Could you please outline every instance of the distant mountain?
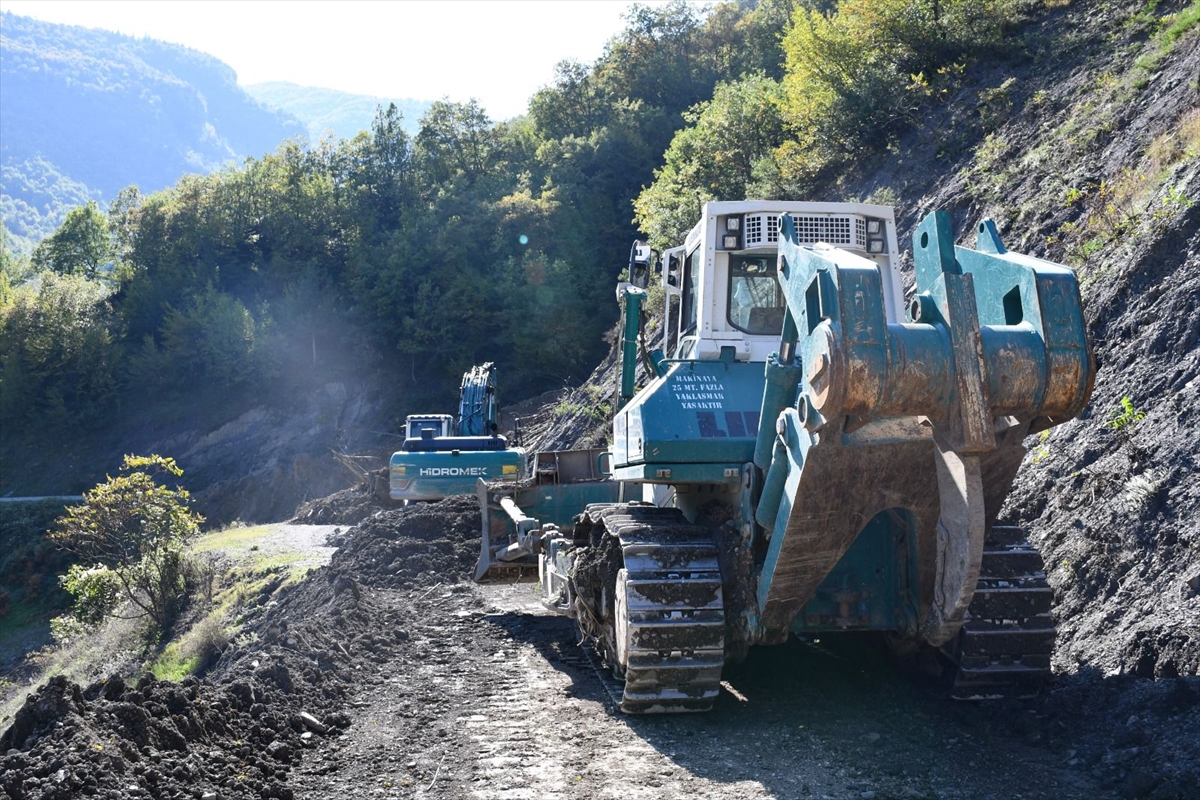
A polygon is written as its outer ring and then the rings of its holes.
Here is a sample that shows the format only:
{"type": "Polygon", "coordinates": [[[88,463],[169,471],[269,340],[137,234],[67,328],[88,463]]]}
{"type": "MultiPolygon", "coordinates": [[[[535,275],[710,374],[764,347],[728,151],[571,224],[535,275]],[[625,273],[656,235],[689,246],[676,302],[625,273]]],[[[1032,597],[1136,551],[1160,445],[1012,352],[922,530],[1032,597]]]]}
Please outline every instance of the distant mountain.
{"type": "Polygon", "coordinates": [[[90,199],[106,200],[131,183],[148,193],[170,185],[187,172],[209,172],[231,162],[273,151],[286,138],[304,133],[304,126],[292,116],[266,107],[238,87],[235,71],[218,59],[183,46],[96,29],[54,24],[5,13],[0,14],[0,210],[6,226],[20,240],[33,241],[53,231],[71,206],[90,199]]]}
{"type": "Polygon", "coordinates": [[[330,131],[339,139],[350,139],[360,131],[369,129],[378,107],[394,103],[403,116],[404,128],[411,134],[418,132],[420,119],[431,106],[433,102],[410,99],[392,99],[359,95],[324,88],[300,86],[289,82],[267,82],[242,87],[247,93],[265,105],[292,115],[307,125],[309,140],[316,143],[330,131]]]}

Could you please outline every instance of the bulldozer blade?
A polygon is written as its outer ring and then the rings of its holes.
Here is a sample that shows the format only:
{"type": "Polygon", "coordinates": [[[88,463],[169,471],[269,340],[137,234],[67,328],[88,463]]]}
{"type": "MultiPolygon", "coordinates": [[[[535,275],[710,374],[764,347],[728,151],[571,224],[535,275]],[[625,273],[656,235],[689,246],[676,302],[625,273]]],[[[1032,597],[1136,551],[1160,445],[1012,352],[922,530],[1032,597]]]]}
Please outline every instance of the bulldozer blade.
{"type": "Polygon", "coordinates": [[[535,556],[523,555],[518,558],[507,560],[502,557],[513,545],[514,537],[509,534],[506,515],[500,514],[492,515],[492,503],[486,482],[480,478],[476,484],[476,495],[480,506],[481,522],[481,534],[480,553],[473,579],[478,583],[531,581],[537,578],[538,563],[535,556]]]}

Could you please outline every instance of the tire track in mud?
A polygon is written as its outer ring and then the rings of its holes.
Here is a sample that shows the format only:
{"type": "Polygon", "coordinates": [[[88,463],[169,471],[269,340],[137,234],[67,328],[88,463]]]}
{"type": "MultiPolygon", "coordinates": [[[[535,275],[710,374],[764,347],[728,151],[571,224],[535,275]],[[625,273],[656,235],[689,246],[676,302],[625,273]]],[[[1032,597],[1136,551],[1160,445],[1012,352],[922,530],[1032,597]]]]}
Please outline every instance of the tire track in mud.
{"type": "Polygon", "coordinates": [[[1101,798],[1108,795],[1083,774],[1061,768],[1062,756],[1037,747],[1036,722],[1013,732],[1009,716],[993,723],[970,707],[929,699],[858,648],[786,646],[760,653],[730,672],[714,711],[707,714],[631,717],[617,713],[612,693],[620,688],[577,643],[571,621],[544,612],[529,586],[458,586],[408,592],[395,601],[407,604],[406,643],[392,658],[359,669],[360,679],[350,698],[353,722],[343,735],[316,743],[295,776],[296,797],[338,798],[366,793],[381,797],[493,800],[612,798],[616,800],[671,798],[908,798],[1101,798]]]}
{"type": "Polygon", "coordinates": [[[576,646],[573,623],[546,612],[532,597],[528,586],[511,587],[479,587],[480,593],[494,610],[481,621],[511,635],[516,657],[499,659],[503,676],[492,675],[496,691],[486,691],[486,709],[467,719],[467,732],[477,754],[470,776],[469,796],[483,800],[524,800],[528,798],[618,798],[632,800],[671,797],[713,797],[770,798],[758,782],[716,783],[700,778],[659,749],[635,729],[636,722],[616,711],[622,690],[588,647],[576,646]]]}
{"type": "Polygon", "coordinates": [[[463,762],[471,764],[465,778],[464,795],[481,800],[525,800],[536,798],[555,800],[600,796],[584,775],[592,760],[578,734],[589,715],[607,716],[602,688],[584,649],[573,645],[570,622],[547,614],[528,592],[528,586],[479,587],[492,611],[479,619],[482,626],[508,644],[491,656],[496,672],[486,675],[477,694],[482,700],[477,712],[465,718],[463,762]]]}
{"type": "Polygon", "coordinates": [[[1019,734],[993,728],[977,706],[932,699],[898,675],[868,647],[823,643],[798,644],[762,651],[743,667],[733,669],[712,714],[630,717],[615,711],[622,688],[588,648],[575,646],[574,627],[563,618],[547,617],[527,587],[476,587],[492,612],[481,619],[483,626],[511,636],[513,657],[498,657],[494,689],[469,730],[478,755],[470,774],[469,796],[487,800],[535,797],[572,798],[845,798],[1102,797],[1106,795],[1083,776],[1058,769],[1054,755],[1037,747],[1036,721],[1019,734]],[[1012,776],[1017,764],[1027,774],[1012,776]]]}
{"type": "Polygon", "coordinates": [[[569,796],[569,786],[565,775],[557,767],[552,752],[558,750],[550,736],[553,732],[539,726],[543,715],[538,707],[548,695],[562,692],[557,682],[539,673],[526,652],[518,658],[501,662],[505,673],[502,677],[494,676],[480,694],[480,706],[474,714],[458,719],[463,723],[472,758],[467,779],[471,796],[480,800],[524,800],[528,798],[564,798],[569,796]]]}

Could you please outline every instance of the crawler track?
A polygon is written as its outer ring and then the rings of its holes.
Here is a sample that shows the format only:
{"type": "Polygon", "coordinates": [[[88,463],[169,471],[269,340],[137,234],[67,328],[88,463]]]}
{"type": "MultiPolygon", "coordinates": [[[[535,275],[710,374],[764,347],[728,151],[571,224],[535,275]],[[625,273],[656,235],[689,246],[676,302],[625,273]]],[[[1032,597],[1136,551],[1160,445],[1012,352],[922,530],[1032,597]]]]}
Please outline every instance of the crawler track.
{"type": "Polygon", "coordinates": [[[1030,544],[1020,527],[996,525],[990,530],[986,540],[978,587],[968,611],[968,619],[959,637],[947,654],[958,665],[951,691],[954,697],[965,699],[1031,694],[1050,676],[1050,657],[1055,638],[1054,624],[1051,615],[1052,591],[1047,583],[1042,557],[1030,544]]]}
{"type": "Polygon", "coordinates": [[[612,597],[611,603],[592,604],[578,615],[583,630],[594,638],[606,659],[625,680],[620,707],[626,713],[658,713],[708,710],[720,691],[720,676],[724,661],[725,620],[717,549],[704,527],[688,523],[679,510],[632,504],[590,506],[576,526],[576,536],[589,536],[594,543],[611,536],[619,544],[621,564],[612,586],[578,588],[577,598],[612,597]]]}

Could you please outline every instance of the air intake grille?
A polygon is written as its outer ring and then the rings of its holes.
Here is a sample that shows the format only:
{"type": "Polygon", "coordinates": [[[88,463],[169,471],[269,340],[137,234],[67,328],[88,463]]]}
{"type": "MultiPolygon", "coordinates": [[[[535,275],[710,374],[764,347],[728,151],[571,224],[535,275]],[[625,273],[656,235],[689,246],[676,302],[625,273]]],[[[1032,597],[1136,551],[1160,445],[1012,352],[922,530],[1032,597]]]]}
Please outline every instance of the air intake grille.
{"type": "MultiPolygon", "coordinates": [[[[865,250],[866,230],[865,220],[857,215],[792,215],[797,229],[799,244],[812,244],[822,242],[836,246],[865,250]]],[[[744,246],[748,249],[777,245],[780,237],[780,215],[767,213],[746,215],[744,226],[744,246]]]]}

